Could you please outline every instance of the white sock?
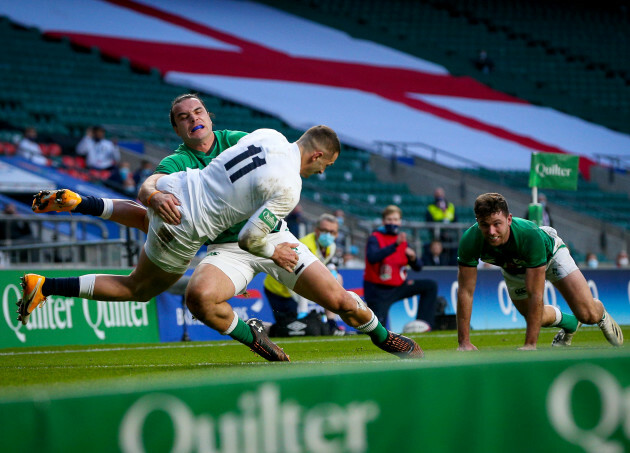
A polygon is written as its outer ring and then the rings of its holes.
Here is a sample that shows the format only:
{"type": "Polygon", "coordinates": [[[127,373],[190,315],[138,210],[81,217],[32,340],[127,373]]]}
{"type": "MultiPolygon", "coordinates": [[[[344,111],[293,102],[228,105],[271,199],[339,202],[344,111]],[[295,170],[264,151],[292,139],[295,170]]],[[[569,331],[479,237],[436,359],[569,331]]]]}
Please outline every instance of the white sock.
{"type": "Polygon", "coordinates": [[[111,216],[113,212],[113,200],[108,198],[103,198],[104,205],[104,209],[102,214],[99,216],[104,219],[109,219],[111,216]]]}
{"type": "Polygon", "coordinates": [[[377,326],[379,321],[376,317],[372,311],[372,316],[369,322],[358,327],[356,329],[364,333],[367,333],[371,332],[376,329],[377,326]]]}
{"type": "Polygon", "coordinates": [[[80,288],[79,293],[79,297],[87,298],[88,299],[92,299],[94,290],[95,283],[95,279],[96,275],[94,274],[87,274],[89,275],[80,276],[79,278],[80,288]]]}
{"type": "Polygon", "coordinates": [[[555,321],[550,325],[551,327],[556,326],[561,322],[562,318],[562,314],[561,312],[556,306],[550,305],[554,310],[555,312],[555,321]]]}
{"type": "Polygon", "coordinates": [[[220,333],[223,335],[228,335],[234,330],[238,323],[238,315],[233,311],[234,318],[233,319],[230,325],[226,331],[220,333]]]}

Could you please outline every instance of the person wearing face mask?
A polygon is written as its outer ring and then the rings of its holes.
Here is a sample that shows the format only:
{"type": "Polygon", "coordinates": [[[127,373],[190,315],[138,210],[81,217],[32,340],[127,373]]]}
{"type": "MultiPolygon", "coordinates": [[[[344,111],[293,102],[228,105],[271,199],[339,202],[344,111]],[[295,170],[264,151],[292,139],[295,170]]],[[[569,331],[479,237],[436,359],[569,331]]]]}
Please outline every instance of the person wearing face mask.
{"type": "Polygon", "coordinates": [[[594,269],[598,268],[599,262],[596,254],[594,253],[587,253],[585,261],[588,268],[590,269],[594,269]]]}
{"type": "Polygon", "coordinates": [[[617,268],[627,268],[629,265],[629,260],[627,252],[625,250],[621,250],[618,254],[616,260],[616,264],[617,268]]]}
{"type": "MultiPolygon", "coordinates": [[[[285,286],[269,275],[264,279],[264,290],[277,322],[281,322],[281,318],[286,319],[302,319],[310,314],[312,310],[319,311],[321,307],[293,293],[285,286]]],[[[336,239],[338,235],[338,222],[335,216],[325,213],[320,216],[312,233],[308,234],[300,239],[322,263],[329,268],[339,283],[343,285],[343,279],[336,269],[335,257],[336,247],[336,239]]],[[[322,333],[341,334],[337,324],[336,315],[328,310],[324,310],[326,318],[327,330],[322,333]]]]}
{"type": "Polygon", "coordinates": [[[407,279],[407,268],[411,267],[414,271],[422,270],[422,264],[415,251],[408,245],[406,233],[399,231],[402,220],[402,211],[398,206],[390,205],[382,211],[382,225],[375,230],[368,239],[366,250],[366,261],[364,277],[364,296],[368,305],[375,313],[385,326],[390,306],[397,301],[416,295],[420,295],[420,300],[417,315],[417,320],[423,320],[433,328],[437,299],[437,283],[429,279],[407,279]]]}

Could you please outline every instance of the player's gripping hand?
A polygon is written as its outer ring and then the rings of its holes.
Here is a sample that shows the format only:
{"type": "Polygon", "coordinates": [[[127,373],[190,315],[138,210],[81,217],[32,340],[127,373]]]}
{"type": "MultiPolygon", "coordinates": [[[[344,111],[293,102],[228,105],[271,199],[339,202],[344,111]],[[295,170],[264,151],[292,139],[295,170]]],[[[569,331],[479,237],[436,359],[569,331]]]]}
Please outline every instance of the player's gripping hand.
{"type": "Polygon", "coordinates": [[[177,207],[181,204],[174,195],[169,193],[157,192],[151,198],[149,202],[151,208],[167,223],[175,225],[179,225],[181,221],[181,213],[177,207]]]}
{"type": "Polygon", "coordinates": [[[289,243],[285,242],[277,245],[273,254],[271,258],[275,264],[289,272],[293,272],[298,262],[298,255],[295,249],[300,244],[296,243],[289,243]]]}
{"type": "Polygon", "coordinates": [[[475,351],[479,349],[471,343],[469,342],[465,342],[467,343],[460,343],[458,348],[456,349],[459,351],[475,351]]]}

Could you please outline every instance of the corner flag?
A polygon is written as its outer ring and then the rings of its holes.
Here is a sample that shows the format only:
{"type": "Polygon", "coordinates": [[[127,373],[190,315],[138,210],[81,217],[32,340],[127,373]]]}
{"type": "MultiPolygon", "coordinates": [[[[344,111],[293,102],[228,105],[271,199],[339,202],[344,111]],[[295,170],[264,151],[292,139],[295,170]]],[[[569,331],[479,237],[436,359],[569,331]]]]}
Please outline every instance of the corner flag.
{"type": "Polygon", "coordinates": [[[579,156],[567,154],[553,153],[532,153],[529,182],[529,187],[545,188],[567,190],[577,190],[578,172],[579,156]]]}

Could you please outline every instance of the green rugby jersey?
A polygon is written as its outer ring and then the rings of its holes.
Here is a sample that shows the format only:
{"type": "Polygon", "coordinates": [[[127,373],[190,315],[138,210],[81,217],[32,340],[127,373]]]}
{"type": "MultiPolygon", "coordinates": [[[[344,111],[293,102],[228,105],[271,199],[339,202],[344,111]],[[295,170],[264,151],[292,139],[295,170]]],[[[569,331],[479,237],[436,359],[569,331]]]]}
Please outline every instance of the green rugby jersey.
{"type": "MultiPolygon", "coordinates": [[[[207,154],[199,151],[194,150],[182,144],[176,149],[174,153],[166,157],[160,162],[156,168],[155,173],[164,174],[169,174],[185,170],[189,168],[198,169],[203,169],[216,157],[221,153],[238,142],[244,136],[248,134],[246,132],[223,130],[213,131],[215,139],[212,149],[207,154]]],[[[231,227],[222,233],[213,241],[209,241],[205,244],[217,244],[222,243],[237,242],[238,238],[238,234],[247,221],[247,219],[231,227]]]]}
{"type": "Polygon", "coordinates": [[[465,266],[476,267],[479,259],[484,262],[492,264],[500,267],[510,274],[524,274],[526,268],[532,268],[544,265],[550,260],[554,252],[554,240],[547,233],[532,222],[521,218],[513,217],[508,242],[498,247],[491,246],[487,243],[476,223],[465,232],[460,241],[458,251],[458,264],[465,266]]]}

